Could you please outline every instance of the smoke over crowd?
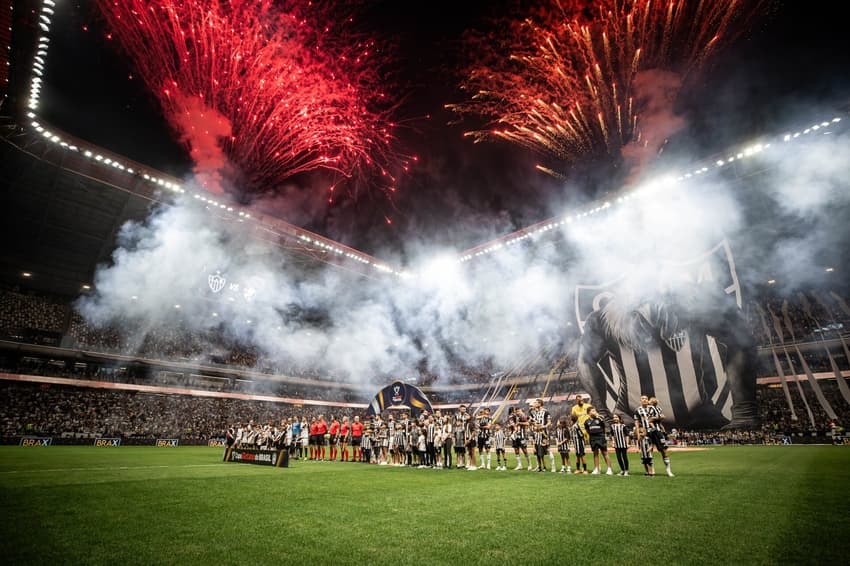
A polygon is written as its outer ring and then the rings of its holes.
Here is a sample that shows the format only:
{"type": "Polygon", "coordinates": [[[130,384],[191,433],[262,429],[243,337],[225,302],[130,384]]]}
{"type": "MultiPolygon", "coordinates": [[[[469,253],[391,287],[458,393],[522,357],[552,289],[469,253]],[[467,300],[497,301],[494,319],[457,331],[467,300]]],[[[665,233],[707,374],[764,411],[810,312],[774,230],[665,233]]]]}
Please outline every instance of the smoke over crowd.
{"type": "MultiPolygon", "coordinates": [[[[459,366],[509,367],[537,353],[570,354],[578,335],[574,302],[575,285],[602,284],[628,276],[630,296],[641,297],[675,289],[677,278],[664,276],[676,262],[685,262],[727,239],[736,257],[744,294],[769,276],[789,287],[816,283],[828,258],[836,260],[848,241],[846,214],[850,200],[847,184],[850,156],[842,121],[786,142],[779,137],[760,153],[738,160],[738,164],[674,182],[692,163],[645,180],[638,188],[560,215],[557,226],[468,261],[458,262],[459,250],[432,249],[411,235],[404,277],[381,274],[366,278],[332,265],[305,267],[261,235],[257,225],[212,213],[197,198],[185,197],[155,209],[145,221],[123,225],[111,263],[97,270],[95,292],[79,300],[80,311],[94,324],[119,319],[144,333],[146,328],[178,319],[192,329],[217,331],[257,347],[267,358],[283,357],[368,386],[384,383],[388,377],[407,379],[423,369],[443,377],[459,366]]],[[[394,252],[375,250],[375,257],[397,257],[394,252]]],[[[734,148],[725,159],[744,149],[734,148]]]]}

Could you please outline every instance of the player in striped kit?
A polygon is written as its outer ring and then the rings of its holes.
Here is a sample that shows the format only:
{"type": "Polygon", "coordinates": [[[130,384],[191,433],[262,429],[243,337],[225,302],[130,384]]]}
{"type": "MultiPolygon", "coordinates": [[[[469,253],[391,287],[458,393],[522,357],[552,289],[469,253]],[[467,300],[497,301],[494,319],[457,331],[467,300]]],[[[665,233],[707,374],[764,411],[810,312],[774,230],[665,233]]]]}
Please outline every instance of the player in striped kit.
{"type": "Polygon", "coordinates": [[[569,449],[570,433],[569,425],[566,417],[562,417],[559,421],[556,430],[556,447],[560,455],[562,464],[560,471],[560,473],[571,473],[569,449]]]}
{"type": "Polygon", "coordinates": [[[640,398],[640,405],[635,411],[634,418],[636,427],[640,430],[644,428],[647,437],[651,443],[661,453],[668,477],[674,477],[671,470],[670,459],[667,453],[667,449],[666,442],[660,429],[661,424],[664,419],[663,411],[656,405],[650,405],[648,396],[642,395],[640,398]]]}
{"type": "Polygon", "coordinates": [[[444,469],[449,469],[452,467],[453,459],[452,452],[453,454],[453,428],[452,419],[448,413],[444,419],[442,427],[443,457],[443,465],[444,469]]]}
{"type": "Polygon", "coordinates": [[[461,414],[457,414],[454,426],[454,443],[456,462],[456,468],[466,468],[466,457],[465,457],[467,437],[466,423],[461,414]]]}
{"type": "Polygon", "coordinates": [[[466,470],[474,471],[478,469],[476,465],[475,451],[477,444],[477,422],[470,417],[466,422],[467,460],[466,470]]]}
{"type": "Polygon", "coordinates": [[[614,414],[613,419],[613,423],[611,426],[611,431],[613,436],[616,456],[621,471],[618,475],[629,476],[628,441],[629,434],[627,427],[623,422],[619,414],[614,414]]]}
{"type": "Polygon", "coordinates": [[[433,415],[429,415],[425,426],[426,448],[426,456],[424,465],[434,468],[437,464],[436,447],[436,439],[438,432],[438,427],[433,415]]]}
{"type": "Polygon", "coordinates": [[[491,469],[491,426],[492,422],[490,416],[490,408],[483,408],[480,415],[477,420],[477,446],[479,451],[480,463],[481,468],[491,469]],[[486,455],[486,463],[485,460],[485,453],[486,455]]]}
{"type": "Polygon", "coordinates": [[[376,440],[373,444],[374,448],[378,453],[377,459],[379,465],[387,465],[389,441],[389,432],[387,423],[381,422],[377,433],[376,440]]]}
{"type": "Polygon", "coordinates": [[[533,469],[531,463],[530,456],[527,451],[528,433],[529,422],[528,418],[524,413],[522,407],[516,407],[514,414],[514,429],[515,436],[514,447],[517,460],[517,465],[515,470],[522,470],[522,463],[521,454],[525,455],[529,472],[533,469]]]}
{"type": "Polygon", "coordinates": [[[404,428],[403,424],[399,422],[396,426],[396,430],[393,439],[392,449],[394,464],[397,466],[402,466],[406,465],[406,461],[405,444],[407,440],[407,433],[404,428]]]}
{"type": "Polygon", "coordinates": [[[576,465],[575,474],[588,474],[585,453],[585,432],[578,422],[579,417],[573,413],[570,417],[571,423],[570,433],[573,443],[576,456],[576,465]]]}
{"type": "Polygon", "coordinates": [[[368,428],[360,435],[360,443],[359,450],[361,451],[362,457],[361,461],[365,463],[373,463],[371,451],[372,451],[372,430],[368,428]]]}
{"type": "Polygon", "coordinates": [[[505,451],[505,447],[507,436],[502,428],[501,424],[496,423],[492,438],[493,445],[495,449],[497,458],[497,471],[503,471],[507,470],[507,463],[505,451]]]}
{"type": "Polygon", "coordinates": [[[538,472],[546,472],[546,467],[545,458],[548,453],[550,460],[550,469],[554,473],[554,457],[549,450],[549,438],[551,423],[551,417],[549,412],[543,407],[543,403],[541,399],[536,399],[533,403],[530,418],[538,472]]]}
{"type": "Polygon", "coordinates": [[[645,428],[641,426],[636,426],[636,435],[641,457],[641,461],[644,466],[645,472],[644,476],[654,476],[654,471],[652,451],[652,445],[645,428]]]}

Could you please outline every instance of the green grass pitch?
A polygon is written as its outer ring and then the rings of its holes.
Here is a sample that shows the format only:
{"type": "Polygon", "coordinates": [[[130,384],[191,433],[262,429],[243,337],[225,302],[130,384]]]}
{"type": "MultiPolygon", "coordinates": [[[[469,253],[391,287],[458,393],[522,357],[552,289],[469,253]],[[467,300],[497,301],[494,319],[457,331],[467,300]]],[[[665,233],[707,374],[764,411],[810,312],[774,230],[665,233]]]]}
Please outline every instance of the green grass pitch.
{"type": "Polygon", "coordinates": [[[289,470],[220,462],[220,449],[131,447],[107,448],[54,446],[43,448],[0,447],[0,555],[4,564],[455,564],[673,564],[841,564],[850,556],[850,448],[826,446],[730,447],[672,454],[674,477],[643,478],[638,456],[631,454],[632,476],[570,476],[512,471],[425,470],[345,463],[294,463],[289,470]]]}

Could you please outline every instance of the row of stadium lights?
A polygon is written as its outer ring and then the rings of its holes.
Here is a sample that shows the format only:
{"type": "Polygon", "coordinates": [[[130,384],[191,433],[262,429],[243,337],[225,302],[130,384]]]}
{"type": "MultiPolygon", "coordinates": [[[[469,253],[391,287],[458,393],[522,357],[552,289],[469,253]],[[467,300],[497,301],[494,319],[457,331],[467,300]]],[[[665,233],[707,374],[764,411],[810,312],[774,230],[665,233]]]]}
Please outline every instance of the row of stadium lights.
{"type": "MultiPolygon", "coordinates": [[[[34,277],[35,275],[33,272],[29,271],[22,271],[20,274],[21,277],[25,279],[30,279],[34,277]]],[[[91,285],[87,284],[82,284],[81,287],[81,291],[88,291],[92,289],[91,285]]]]}
{"type": "MultiPolygon", "coordinates": [[[[100,164],[134,175],[136,171],[117,160],[81,148],[64,140],[58,135],[44,127],[37,121],[35,112],[38,108],[50,39],[48,35],[56,3],[52,0],[44,0],[39,17],[39,26],[43,33],[38,40],[37,52],[34,58],[28,116],[32,121],[31,126],[48,141],[52,142],[67,150],[78,152],[100,164]]],[[[304,242],[364,264],[369,265],[382,272],[402,275],[402,273],[382,264],[374,262],[359,254],[344,251],[317,238],[301,234],[300,239],[304,242]]],[[[142,172],[142,177],[151,184],[167,189],[175,193],[185,193],[184,189],[177,183],[142,172]]],[[[234,207],[199,194],[193,194],[194,198],[206,204],[208,208],[212,207],[234,213],[234,207]]],[[[251,219],[250,213],[238,210],[238,216],[242,219],[251,219]]]]}
{"type": "MultiPolygon", "coordinates": [[[[35,120],[36,116],[35,112],[39,106],[41,90],[50,40],[49,33],[55,6],[54,0],[44,0],[39,16],[38,24],[43,34],[38,38],[36,54],[33,63],[33,74],[28,105],[29,111],[27,115],[32,121],[31,126],[48,141],[56,144],[65,149],[80,153],[84,156],[104,166],[113,168],[132,175],[137,174],[134,169],[125,165],[118,160],[107,157],[63,140],[59,135],[52,132],[35,120]]],[[[150,183],[170,190],[177,193],[185,192],[179,184],[144,173],[143,178],[150,183]]]]}
{"type": "MultiPolygon", "coordinates": [[[[713,169],[718,169],[728,166],[736,161],[745,159],[757,155],[770,148],[771,143],[750,146],[741,151],[724,159],[717,159],[712,168],[703,166],[679,176],[661,180],[647,185],[618,197],[615,202],[620,205],[633,199],[645,197],[661,189],[665,189],[692,178],[704,175],[713,169]]],[[[572,223],[580,221],[584,218],[604,211],[612,206],[611,201],[605,201],[603,204],[564,216],[559,220],[555,220],[536,229],[492,245],[478,251],[461,256],[456,262],[460,263],[467,262],[475,258],[493,253],[526,240],[533,239],[543,233],[572,223]]],[[[834,125],[841,121],[841,117],[836,117],[829,121],[824,121],[792,134],[785,134],[782,141],[786,143],[834,125]]],[[[824,134],[831,133],[825,130],[824,134]]]]}
{"type": "MultiPolygon", "coordinates": [[[[565,225],[580,221],[584,218],[605,211],[613,205],[609,200],[603,204],[564,216],[561,220],[555,220],[536,229],[495,244],[474,253],[464,255],[457,259],[457,263],[467,262],[475,258],[496,252],[565,225]]],[[[38,106],[43,74],[50,40],[48,35],[55,6],[54,0],[44,0],[39,19],[39,25],[44,34],[38,38],[38,46],[33,65],[33,74],[28,116],[33,120],[36,116],[34,112],[38,106]]],[[[361,255],[343,250],[322,240],[302,234],[299,239],[322,250],[371,266],[380,271],[405,278],[411,277],[410,273],[395,270],[386,265],[374,262],[361,255]]],[[[643,197],[691,178],[701,176],[709,172],[711,168],[703,166],[678,177],[651,184],[618,197],[615,202],[621,204],[635,198],[643,197]]],[[[770,143],[751,146],[738,153],[716,161],[713,168],[718,169],[729,165],[736,161],[756,155],[771,147],[770,143]]],[[[838,123],[842,118],[836,117],[829,121],[821,122],[803,130],[783,136],[783,141],[788,142],[838,123]]],[[[66,149],[79,152],[80,148],[64,141],[57,135],[42,127],[36,120],[31,125],[48,140],[66,149]]],[[[134,170],[113,159],[104,157],[84,149],[82,154],[98,162],[130,174],[135,174],[134,170]]],[[[143,173],[143,178],[153,184],[178,193],[186,192],[178,184],[143,173]]],[[[210,206],[232,212],[233,207],[195,193],[194,198],[210,206]]],[[[250,214],[239,210],[238,216],[250,220],[250,214]]]]}
{"type": "Polygon", "coordinates": [[[405,276],[403,272],[397,271],[386,265],[374,262],[358,254],[346,251],[332,244],[329,244],[318,238],[314,238],[305,234],[300,234],[299,239],[303,242],[326,252],[332,253],[364,264],[369,265],[378,270],[386,273],[390,273],[399,276],[405,276]]]}

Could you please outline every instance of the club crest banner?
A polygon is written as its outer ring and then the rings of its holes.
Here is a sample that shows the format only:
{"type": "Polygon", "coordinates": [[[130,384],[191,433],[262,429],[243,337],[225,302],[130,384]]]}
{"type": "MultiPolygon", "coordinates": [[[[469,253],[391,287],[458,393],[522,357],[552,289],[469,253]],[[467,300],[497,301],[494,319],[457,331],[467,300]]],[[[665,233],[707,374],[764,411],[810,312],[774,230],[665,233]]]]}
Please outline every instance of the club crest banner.
{"type": "Polygon", "coordinates": [[[398,381],[395,381],[378,392],[368,407],[366,413],[367,418],[379,414],[388,408],[397,407],[408,407],[412,415],[417,416],[424,411],[433,412],[431,404],[423,392],[415,386],[398,381]]]}

